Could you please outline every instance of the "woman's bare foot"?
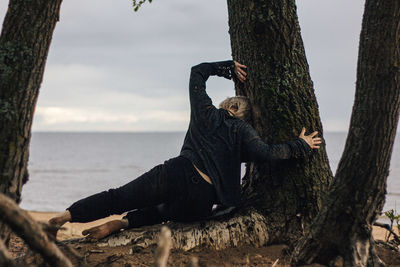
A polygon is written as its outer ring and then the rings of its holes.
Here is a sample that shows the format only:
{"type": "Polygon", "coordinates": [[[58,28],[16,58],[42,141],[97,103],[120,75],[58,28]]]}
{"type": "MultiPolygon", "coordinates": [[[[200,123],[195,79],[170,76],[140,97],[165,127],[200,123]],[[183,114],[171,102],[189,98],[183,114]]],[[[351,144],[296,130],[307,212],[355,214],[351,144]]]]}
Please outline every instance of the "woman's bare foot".
{"type": "Polygon", "coordinates": [[[127,220],[125,219],[121,219],[123,220],[116,220],[110,221],[101,225],[88,229],[83,231],[82,234],[86,236],[86,239],[93,242],[103,238],[111,234],[120,230],[121,229],[127,228],[129,224],[127,220]]]}
{"type": "Polygon", "coordinates": [[[71,219],[71,215],[69,211],[68,210],[63,213],[60,214],[55,217],[51,218],[48,222],[49,225],[51,226],[55,226],[55,228],[54,229],[50,229],[47,231],[49,235],[50,235],[55,238],[56,238],[57,233],[59,228],[67,222],[69,222],[71,219]]]}

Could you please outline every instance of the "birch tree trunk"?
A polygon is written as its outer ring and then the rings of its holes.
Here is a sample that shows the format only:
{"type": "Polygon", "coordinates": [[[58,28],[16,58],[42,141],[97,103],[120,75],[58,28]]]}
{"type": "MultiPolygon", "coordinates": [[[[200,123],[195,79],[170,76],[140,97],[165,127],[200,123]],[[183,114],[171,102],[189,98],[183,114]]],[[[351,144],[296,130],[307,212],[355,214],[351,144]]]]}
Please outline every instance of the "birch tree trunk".
{"type": "Polygon", "coordinates": [[[344,152],[340,161],[335,179],[322,209],[311,226],[305,238],[300,241],[293,254],[293,265],[315,262],[330,264],[339,258],[345,266],[379,266],[383,265],[376,255],[371,230],[373,222],[382,210],[386,192],[386,182],[389,171],[389,165],[398,122],[400,102],[400,2],[396,0],[366,0],[360,41],[355,101],[353,108],[349,133],[347,139],[344,152]]]}

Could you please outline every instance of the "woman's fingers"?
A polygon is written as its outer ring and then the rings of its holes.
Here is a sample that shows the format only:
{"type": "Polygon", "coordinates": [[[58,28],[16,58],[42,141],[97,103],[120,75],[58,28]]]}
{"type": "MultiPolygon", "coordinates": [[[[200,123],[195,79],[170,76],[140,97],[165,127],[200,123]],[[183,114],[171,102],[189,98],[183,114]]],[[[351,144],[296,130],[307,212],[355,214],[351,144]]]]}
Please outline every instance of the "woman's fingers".
{"type": "Polygon", "coordinates": [[[303,127],[301,132],[300,135],[301,136],[305,136],[305,131],[307,130],[303,127]]]}
{"type": "Polygon", "coordinates": [[[240,68],[238,68],[238,70],[243,76],[247,76],[247,73],[243,70],[240,68]]]}
{"type": "Polygon", "coordinates": [[[319,149],[320,147],[319,145],[323,143],[322,138],[318,137],[314,137],[318,134],[318,131],[315,131],[309,135],[305,135],[306,131],[306,129],[307,128],[303,127],[301,132],[299,136],[301,138],[308,143],[311,148],[314,149],[319,149]]]}
{"type": "Polygon", "coordinates": [[[247,79],[242,75],[244,74],[239,73],[241,72],[236,72],[236,75],[241,82],[243,82],[247,79]]]}
{"type": "Polygon", "coordinates": [[[239,63],[240,62],[234,61],[235,66],[235,70],[234,70],[236,75],[241,82],[244,82],[246,79],[247,73],[242,69],[244,68],[248,68],[244,65],[239,63]]]}
{"type": "Polygon", "coordinates": [[[235,66],[238,66],[242,68],[246,68],[248,67],[236,61],[234,61],[235,66]]]}

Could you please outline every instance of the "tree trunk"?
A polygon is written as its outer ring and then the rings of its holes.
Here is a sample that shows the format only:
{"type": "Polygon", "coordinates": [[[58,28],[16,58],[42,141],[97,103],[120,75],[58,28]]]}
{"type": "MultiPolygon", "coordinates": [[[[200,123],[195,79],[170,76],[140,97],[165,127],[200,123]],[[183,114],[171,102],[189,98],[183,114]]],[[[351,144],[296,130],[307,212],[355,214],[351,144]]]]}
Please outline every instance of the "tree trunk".
{"type": "MultiPolygon", "coordinates": [[[[0,159],[0,191],[19,203],[21,196],[22,185],[27,181],[28,177],[27,165],[33,115],[45,66],[47,56],[54,28],[59,16],[59,11],[61,0],[54,0],[50,1],[40,0],[25,1],[21,0],[10,0],[8,9],[5,18],[0,38],[0,159]]],[[[0,221],[0,233],[3,239],[8,239],[8,232],[0,221]]]]}
{"type": "Polygon", "coordinates": [[[344,152],[339,164],[337,173],[329,194],[319,214],[311,226],[305,238],[300,241],[293,254],[293,265],[306,263],[317,262],[328,264],[338,258],[342,258],[344,266],[381,266],[380,260],[376,256],[374,248],[374,242],[371,236],[371,225],[382,210],[385,198],[387,177],[389,172],[389,165],[398,122],[400,101],[400,40],[400,2],[396,0],[366,0],[360,41],[355,102],[353,108],[350,127],[344,152]]]}
{"type": "MultiPolygon", "coordinates": [[[[260,135],[269,143],[281,143],[297,137],[304,125],[309,131],[318,131],[323,134],[319,113],[303,45],[294,0],[280,0],[240,1],[228,0],[229,23],[233,58],[248,67],[248,78],[246,84],[237,89],[237,94],[249,96],[253,109],[253,125],[260,135]]],[[[305,160],[295,160],[258,164],[251,164],[248,168],[244,185],[244,195],[243,199],[245,206],[252,206],[266,216],[270,241],[291,243],[303,235],[303,230],[311,221],[319,210],[321,199],[331,180],[332,176],[324,144],[320,150],[305,160]]]]}

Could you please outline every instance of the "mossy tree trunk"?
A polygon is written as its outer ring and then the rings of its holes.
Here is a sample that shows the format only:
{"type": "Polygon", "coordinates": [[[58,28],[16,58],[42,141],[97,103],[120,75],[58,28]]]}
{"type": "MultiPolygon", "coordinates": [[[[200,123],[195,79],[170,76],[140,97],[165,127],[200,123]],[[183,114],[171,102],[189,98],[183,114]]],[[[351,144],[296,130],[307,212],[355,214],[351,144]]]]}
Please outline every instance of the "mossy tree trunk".
{"type": "Polygon", "coordinates": [[[317,262],[328,264],[340,260],[344,266],[382,266],[375,253],[371,230],[373,222],[382,210],[385,198],[387,177],[389,172],[389,165],[398,122],[400,101],[400,2],[396,0],[366,0],[360,41],[355,101],[353,108],[349,133],[347,139],[344,152],[340,161],[335,179],[328,197],[306,236],[299,243],[295,250],[293,257],[293,265],[306,263],[317,262]]]}
{"type": "MultiPolygon", "coordinates": [[[[10,0],[9,5],[4,21],[0,39],[0,160],[0,192],[10,197],[18,203],[21,198],[22,185],[28,180],[27,166],[29,153],[29,146],[33,116],[42,79],[48,52],[54,29],[59,17],[59,11],[62,0],[34,0],[30,1],[20,0],[10,0]]],[[[0,221],[0,233],[6,240],[8,235],[5,226],[0,221]]]]}
{"type": "MultiPolygon", "coordinates": [[[[318,131],[323,138],[323,133],[317,104],[302,41],[294,0],[280,0],[240,1],[228,0],[229,23],[233,58],[248,67],[248,78],[246,84],[237,88],[237,94],[249,96],[253,108],[253,126],[268,143],[281,143],[297,137],[303,126],[307,128],[308,132],[318,131]]],[[[290,243],[303,235],[303,230],[317,213],[319,209],[322,196],[327,189],[332,177],[324,144],[319,151],[312,154],[310,158],[298,161],[285,161],[262,164],[251,164],[248,168],[244,185],[244,206],[253,206],[266,217],[271,242],[286,242],[290,243]]]]}

